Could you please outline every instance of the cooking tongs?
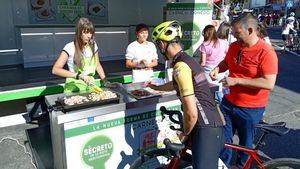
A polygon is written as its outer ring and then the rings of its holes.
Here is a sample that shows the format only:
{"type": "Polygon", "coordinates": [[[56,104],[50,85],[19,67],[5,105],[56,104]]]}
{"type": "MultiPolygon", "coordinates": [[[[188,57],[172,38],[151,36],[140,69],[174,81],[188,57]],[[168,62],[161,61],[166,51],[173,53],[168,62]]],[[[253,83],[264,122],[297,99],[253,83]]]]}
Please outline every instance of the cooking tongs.
{"type": "Polygon", "coordinates": [[[95,84],[90,83],[89,85],[88,83],[89,88],[94,92],[98,94],[102,93],[104,91],[102,89],[95,84]]]}

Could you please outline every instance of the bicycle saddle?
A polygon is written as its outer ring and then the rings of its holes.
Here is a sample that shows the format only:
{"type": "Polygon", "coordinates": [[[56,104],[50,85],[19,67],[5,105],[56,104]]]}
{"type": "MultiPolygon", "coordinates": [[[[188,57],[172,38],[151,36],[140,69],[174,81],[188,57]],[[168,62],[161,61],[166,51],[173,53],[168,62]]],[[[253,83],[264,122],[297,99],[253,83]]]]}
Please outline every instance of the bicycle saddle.
{"type": "Polygon", "coordinates": [[[285,127],[286,125],[286,123],[284,122],[279,122],[271,124],[269,124],[265,122],[260,122],[259,124],[255,125],[255,127],[260,129],[264,131],[269,133],[273,133],[279,136],[280,136],[284,135],[288,133],[290,129],[285,127]]]}

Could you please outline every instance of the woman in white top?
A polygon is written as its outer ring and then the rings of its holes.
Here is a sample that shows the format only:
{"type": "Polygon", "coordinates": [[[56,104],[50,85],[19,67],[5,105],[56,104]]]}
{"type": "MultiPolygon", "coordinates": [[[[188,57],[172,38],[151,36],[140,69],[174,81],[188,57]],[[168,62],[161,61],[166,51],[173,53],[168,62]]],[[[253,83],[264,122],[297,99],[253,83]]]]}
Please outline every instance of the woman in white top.
{"type": "Polygon", "coordinates": [[[125,58],[126,56],[126,67],[131,68],[132,68],[132,83],[149,81],[152,79],[153,73],[153,67],[157,66],[158,64],[158,56],[157,51],[155,45],[151,42],[147,41],[149,30],[148,26],[145,24],[138,24],[136,27],[136,32],[137,40],[129,44],[127,48],[125,58]]]}
{"type": "Polygon", "coordinates": [[[65,92],[77,92],[89,90],[89,85],[94,83],[94,77],[96,71],[102,80],[104,80],[106,76],[101,65],[99,61],[98,47],[94,38],[95,29],[93,23],[89,19],[85,18],[80,18],[76,24],[74,41],[70,42],[66,44],[59,56],[52,69],[52,73],[62,77],[66,77],[65,88],[65,92]],[[68,70],[63,68],[66,63],[68,67],[68,70]]]}

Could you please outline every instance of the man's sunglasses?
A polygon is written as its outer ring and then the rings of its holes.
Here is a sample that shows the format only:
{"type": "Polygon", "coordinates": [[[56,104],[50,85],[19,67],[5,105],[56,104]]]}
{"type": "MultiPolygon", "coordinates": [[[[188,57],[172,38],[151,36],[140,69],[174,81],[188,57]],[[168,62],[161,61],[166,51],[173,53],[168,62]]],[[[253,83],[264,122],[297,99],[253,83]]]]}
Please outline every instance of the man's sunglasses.
{"type": "Polygon", "coordinates": [[[238,65],[241,63],[242,57],[242,51],[240,49],[238,52],[238,56],[236,62],[238,65]]]}

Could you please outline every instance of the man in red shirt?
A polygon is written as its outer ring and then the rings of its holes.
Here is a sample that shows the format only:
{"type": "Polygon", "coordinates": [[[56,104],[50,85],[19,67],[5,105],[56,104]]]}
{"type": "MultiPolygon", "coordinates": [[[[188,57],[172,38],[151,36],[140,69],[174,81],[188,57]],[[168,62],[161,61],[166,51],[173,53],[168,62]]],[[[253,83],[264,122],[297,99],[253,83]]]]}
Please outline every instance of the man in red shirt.
{"type": "MultiPolygon", "coordinates": [[[[254,136],[254,126],[263,119],[263,114],[267,105],[270,92],[274,87],[278,70],[278,61],[276,53],[272,47],[259,38],[257,30],[258,22],[256,18],[251,14],[244,14],[232,22],[232,30],[237,40],[236,42],[232,43],[224,60],[215,68],[210,72],[210,76],[215,79],[219,72],[223,72],[229,69],[230,75],[222,81],[230,90],[230,92],[226,94],[222,101],[221,108],[226,121],[225,132],[226,142],[232,143],[232,138],[236,130],[238,134],[240,142],[239,144],[248,147],[252,147],[254,136]]],[[[220,156],[220,157],[230,169],[230,162],[232,155],[232,150],[228,149],[224,149],[220,156]]],[[[240,169],[248,158],[247,154],[239,152],[237,160],[237,165],[240,169]]]]}

